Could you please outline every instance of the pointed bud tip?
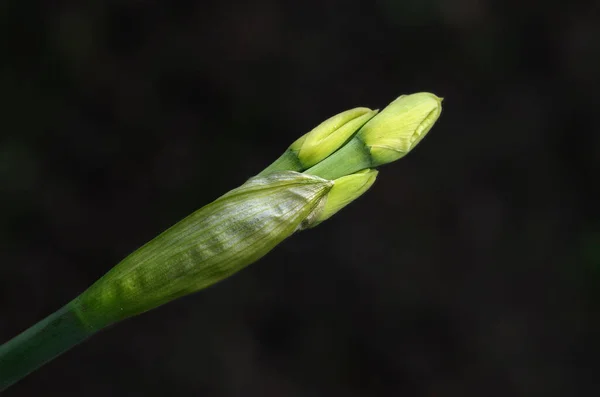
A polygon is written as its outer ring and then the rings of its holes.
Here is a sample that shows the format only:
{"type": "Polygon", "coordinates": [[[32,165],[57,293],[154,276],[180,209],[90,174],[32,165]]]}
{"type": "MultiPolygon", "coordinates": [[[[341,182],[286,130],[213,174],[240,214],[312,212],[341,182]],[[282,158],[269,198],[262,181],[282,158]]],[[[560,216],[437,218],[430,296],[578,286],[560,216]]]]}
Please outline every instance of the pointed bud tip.
{"type": "Polygon", "coordinates": [[[400,96],[363,126],[357,135],[370,149],[373,166],[379,166],[396,160],[404,156],[409,152],[420,142],[433,126],[441,114],[443,99],[427,91],[413,94],[400,96]]]}

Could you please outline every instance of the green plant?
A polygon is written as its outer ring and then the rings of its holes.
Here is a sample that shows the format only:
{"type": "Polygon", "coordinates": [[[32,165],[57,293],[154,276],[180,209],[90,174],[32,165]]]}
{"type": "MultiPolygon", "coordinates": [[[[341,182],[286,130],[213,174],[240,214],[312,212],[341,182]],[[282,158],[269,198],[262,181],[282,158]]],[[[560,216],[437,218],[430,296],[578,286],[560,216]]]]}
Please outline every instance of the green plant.
{"type": "Polygon", "coordinates": [[[179,297],[198,291],[227,277],[262,257],[296,231],[313,227],[327,219],[367,191],[375,181],[378,172],[372,168],[397,160],[412,150],[431,128],[441,113],[441,99],[430,93],[419,93],[399,97],[379,113],[366,108],[357,108],[333,116],[293,143],[282,156],[258,175],[182,220],[127,257],[71,302],[0,347],[0,392],[43,364],[109,325],[152,309],[179,297]]]}

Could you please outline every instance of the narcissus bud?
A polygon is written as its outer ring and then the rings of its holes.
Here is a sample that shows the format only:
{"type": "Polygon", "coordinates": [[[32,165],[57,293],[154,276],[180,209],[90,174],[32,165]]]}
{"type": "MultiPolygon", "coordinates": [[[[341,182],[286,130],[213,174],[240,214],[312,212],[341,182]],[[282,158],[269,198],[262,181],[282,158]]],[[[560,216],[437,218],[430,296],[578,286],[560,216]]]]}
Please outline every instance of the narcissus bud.
{"type": "Polygon", "coordinates": [[[296,141],[291,145],[289,149],[297,154],[299,160],[305,169],[309,168],[327,157],[346,143],[353,134],[369,120],[377,114],[378,110],[371,110],[367,108],[356,108],[341,113],[328,119],[296,141]]]}
{"type": "Polygon", "coordinates": [[[350,203],[358,198],[368,190],[374,183],[378,174],[377,170],[366,169],[359,172],[336,179],[332,188],[327,195],[327,199],[323,208],[318,214],[315,220],[309,227],[313,227],[328,219],[350,203]]]}
{"type": "Polygon", "coordinates": [[[328,119],[294,142],[282,156],[257,176],[190,215],[143,246],[123,260],[74,300],[9,341],[0,346],[0,392],[46,362],[84,340],[105,326],[146,311],[180,297],[194,292],[220,281],[262,257],[296,231],[313,227],[326,220],[367,191],[375,181],[378,171],[369,169],[402,158],[419,143],[441,114],[441,99],[429,92],[400,96],[380,113],[366,108],[354,108],[328,119]]]}
{"type": "Polygon", "coordinates": [[[301,172],[314,165],[326,158],[341,147],[369,120],[379,111],[363,107],[359,107],[342,112],[326,120],[291,144],[284,154],[258,175],[264,175],[275,171],[284,170],[291,170],[301,172]]]}
{"type": "Polygon", "coordinates": [[[305,173],[320,176],[327,179],[336,179],[342,176],[351,174],[363,169],[380,166],[402,158],[418,144],[432,127],[441,114],[441,105],[442,99],[433,94],[423,92],[399,97],[367,122],[354,136],[350,141],[332,155],[305,171],[305,173]]]}
{"type": "Polygon", "coordinates": [[[400,159],[413,149],[425,136],[440,116],[442,99],[433,94],[425,92],[401,96],[391,103],[380,113],[365,124],[357,134],[357,138],[370,148],[372,166],[378,166],[400,159]]]}

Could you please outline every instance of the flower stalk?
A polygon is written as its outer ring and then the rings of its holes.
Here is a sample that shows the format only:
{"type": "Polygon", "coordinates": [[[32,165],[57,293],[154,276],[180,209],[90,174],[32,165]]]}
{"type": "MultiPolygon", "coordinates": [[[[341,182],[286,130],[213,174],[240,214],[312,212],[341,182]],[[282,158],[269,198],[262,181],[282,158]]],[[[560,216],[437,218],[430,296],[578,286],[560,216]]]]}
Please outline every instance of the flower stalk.
{"type": "Polygon", "coordinates": [[[256,176],[185,218],[127,257],[71,302],[0,347],[0,392],[48,361],[107,326],[147,311],[182,296],[198,291],[226,278],[259,259],[297,231],[314,227],[329,218],[366,192],[376,180],[378,172],[372,168],[397,160],[412,150],[430,130],[441,113],[441,99],[430,93],[419,93],[400,97],[380,112],[366,108],[355,108],[331,117],[297,140],[272,164],[256,176]]]}

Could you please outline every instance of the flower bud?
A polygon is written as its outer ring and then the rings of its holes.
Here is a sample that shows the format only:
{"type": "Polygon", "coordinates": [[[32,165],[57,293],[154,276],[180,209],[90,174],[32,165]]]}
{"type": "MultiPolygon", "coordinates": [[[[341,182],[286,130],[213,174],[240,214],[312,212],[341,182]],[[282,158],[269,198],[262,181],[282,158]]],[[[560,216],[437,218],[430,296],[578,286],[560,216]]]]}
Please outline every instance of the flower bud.
{"type": "Polygon", "coordinates": [[[326,158],[339,148],[344,145],[353,134],[378,112],[377,109],[373,111],[367,108],[360,107],[345,111],[326,120],[309,132],[294,142],[289,148],[292,152],[296,153],[301,164],[306,169],[326,158]]]}
{"type": "Polygon", "coordinates": [[[442,99],[430,93],[423,92],[409,95],[402,95],[390,104],[364,125],[356,135],[370,150],[373,167],[391,162],[403,157],[418,144],[432,127],[441,114],[441,105],[442,99]]]}
{"type": "Polygon", "coordinates": [[[375,181],[378,172],[370,168],[399,159],[412,150],[431,128],[441,113],[441,99],[428,92],[399,97],[379,114],[366,108],[357,108],[339,114],[327,120],[292,144],[281,157],[255,177],[179,222],[124,259],[83,293],[65,306],[4,344],[0,346],[0,391],[107,325],[144,312],[182,296],[192,293],[222,280],[262,257],[296,231],[313,227],[332,216],[367,191],[375,181]]]}
{"type": "Polygon", "coordinates": [[[301,172],[316,164],[329,156],[341,147],[370,119],[379,111],[368,109],[370,108],[359,107],[342,112],[324,121],[312,130],[296,140],[278,159],[265,169],[259,175],[264,175],[274,172],[288,170],[301,172]]]}
{"type": "Polygon", "coordinates": [[[327,198],[323,208],[316,216],[316,218],[309,227],[313,227],[326,220],[338,212],[343,208],[358,198],[368,190],[374,183],[378,174],[377,170],[366,169],[350,175],[344,176],[333,181],[334,185],[327,195],[327,198]]]}
{"type": "Polygon", "coordinates": [[[336,180],[341,177],[352,174],[364,169],[376,167],[396,160],[404,156],[418,144],[431,128],[441,113],[441,98],[429,93],[418,93],[399,97],[378,114],[373,117],[341,148],[330,156],[304,171],[309,174],[332,180],[336,180]]]}

